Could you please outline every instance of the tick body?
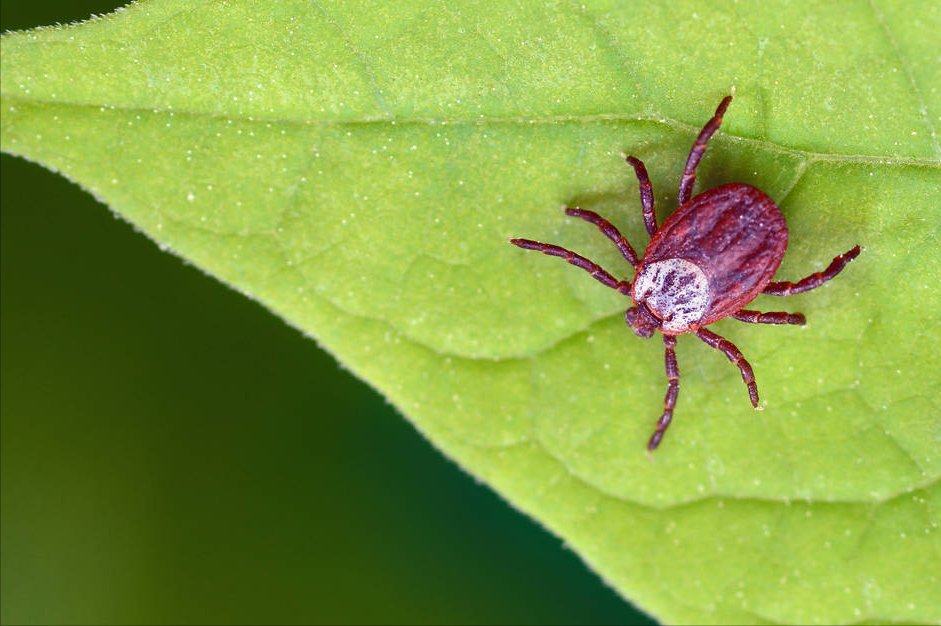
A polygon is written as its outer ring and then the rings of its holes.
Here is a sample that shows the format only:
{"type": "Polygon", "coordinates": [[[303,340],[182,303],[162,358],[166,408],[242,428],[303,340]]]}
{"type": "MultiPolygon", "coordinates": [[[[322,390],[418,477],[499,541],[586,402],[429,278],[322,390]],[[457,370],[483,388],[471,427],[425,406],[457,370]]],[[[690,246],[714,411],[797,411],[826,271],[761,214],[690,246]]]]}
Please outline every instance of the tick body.
{"type": "Polygon", "coordinates": [[[788,232],[784,218],[776,204],[761,190],[743,183],[727,184],[707,191],[690,199],[696,168],[705,151],[708,140],[719,127],[732,96],[726,96],[694,142],[681,179],[678,200],[679,208],[657,229],[651,185],[643,162],[631,156],[625,157],[638,177],[644,222],[651,239],[642,259],[612,224],[594,212],[578,209],[566,209],[566,213],[595,224],[617,247],[636,272],[632,281],[619,280],[590,260],[561,247],[524,239],[510,239],[511,244],[560,258],[589,272],[596,280],[632,299],[633,306],[626,310],[625,319],[638,337],[649,338],[658,330],[663,336],[668,387],[663,411],[647,449],[655,450],[672,420],[679,390],[679,373],[674,349],[677,335],[691,333],[723,354],[739,368],[753,407],[758,407],[758,391],[750,365],[735,345],[704,327],[728,316],[745,322],[772,324],[805,324],[805,317],[799,313],[749,311],[743,308],[761,293],[782,296],[805,292],[833,279],[860,251],[859,245],[836,257],[826,269],[796,282],[771,282],[787,248],[788,232]]]}

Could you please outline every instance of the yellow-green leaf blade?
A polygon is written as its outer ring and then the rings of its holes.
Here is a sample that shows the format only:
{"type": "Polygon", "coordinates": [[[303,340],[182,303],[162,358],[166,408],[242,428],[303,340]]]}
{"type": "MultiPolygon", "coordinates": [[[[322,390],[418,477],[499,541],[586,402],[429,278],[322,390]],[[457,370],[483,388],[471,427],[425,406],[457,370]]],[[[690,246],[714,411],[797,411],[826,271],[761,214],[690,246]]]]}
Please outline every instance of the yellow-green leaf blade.
{"type": "Polygon", "coordinates": [[[563,537],[619,591],[666,621],[937,621],[937,575],[923,557],[938,554],[939,394],[937,195],[939,184],[937,67],[921,57],[939,13],[927,3],[918,18],[888,2],[808,15],[785,6],[726,7],[560,5],[494,9],[480,5],[316,8],[306,3],[190,3],[153,1],[83,26],[10,35],[3,39],[2,148],[57,169],[87,188],[161,244],[250,295],[314,337],[393,401],[444,452],[563,537]],[[507,245],[507,237],[523,236],[566,245],[629,277],[624,261],[595,229],[562,216],[560,204],[577,204],[609,216],[639,248],[645,242],[634,179],[618,154],[628,150],[648,162],[661,220],[669,213],[685,154],[700,126],[733,83],[738,95],[700,170],[701,188],[735,180],[760,186],[783,206],[792,240],[778,279],[799,279],[858,242],[866,251],[831,286],[791,299],[760,297],[754,308],[802,310],[810,322],[805,329],[718,324],[715,329],[739,345],[754,365],[766,411],[752,412],[735,368],[693,338],[680,340],[681,389],[676,422],[653,460],[642,453],[665,390],[661,346],[635,339],[620,319],[626,302],[572,266],[507,245]]]}

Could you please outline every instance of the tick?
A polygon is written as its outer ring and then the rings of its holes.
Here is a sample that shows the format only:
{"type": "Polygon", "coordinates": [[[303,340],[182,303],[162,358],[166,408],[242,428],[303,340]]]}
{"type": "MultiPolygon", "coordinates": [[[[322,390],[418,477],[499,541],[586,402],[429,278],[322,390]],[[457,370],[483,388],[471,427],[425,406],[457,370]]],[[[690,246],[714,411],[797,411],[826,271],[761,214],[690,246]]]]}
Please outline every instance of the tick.
{"type": "Polygon", "coordinates": [[[642,259],[613,224],[590,210],[566,208],[566,214],[592,223],[613,242],[635,271],[633,281],[619,280],[592,261],[560,246],[524,239],[510,239],[512,245],[558,257],[589,272],[594,279],[632,299],[633,306],[626,310],[625,319],[637,337],[648,338],[660,330],[665,347],[665,368],[669,386],[664,400],[664,411],[647,446],[651,451],[657,448],[671,422],[679,391],[679,373],[675,352],[676,336],[690,332],[708,345],[722,352],[740,370],[753,407],[758,408],[759,395],[751,366],[734,344],[704,327],[729,316],[747,323],[804,325],[806,321],[802,313],[760,312],[743,308],[760,294],[784,296],[810,291],[833,278],[861,252],[858,245],[833,259],[827,268],[796,282],[771,282],[787,247],[788,232],[784,217],[775,203],[761,190],[743,183],[725,184],[690,198],[698,165],[733,96],[726,96],[699,134],[690,151],[679,185],[678,208],[658,229],[654,212],[652,188],[644,163],[632,156],[625,157],[638,178],[643,218],[650,240],[642,259]]]}

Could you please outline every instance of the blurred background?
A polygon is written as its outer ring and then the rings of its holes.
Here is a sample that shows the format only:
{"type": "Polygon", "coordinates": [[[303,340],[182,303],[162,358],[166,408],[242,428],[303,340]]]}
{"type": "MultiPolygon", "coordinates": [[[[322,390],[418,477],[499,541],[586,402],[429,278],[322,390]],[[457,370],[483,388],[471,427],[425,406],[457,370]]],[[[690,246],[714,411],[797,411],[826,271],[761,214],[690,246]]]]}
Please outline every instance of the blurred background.
{"type": "MultiPolygon", "coordinates": [[[[554,537],[447,461],[367,385],[353,378],[315,344],[262,308],[157,247],[73,184],[37,166],[3,154],[0,221],[0,615],[3,623],[364,623],[462,623],[649,624],[554,537]]],[[[118,4],[68,1],[22,2],[0,3],[0,27],[3,31],[77,20],[113,10],[118,4]]]]}

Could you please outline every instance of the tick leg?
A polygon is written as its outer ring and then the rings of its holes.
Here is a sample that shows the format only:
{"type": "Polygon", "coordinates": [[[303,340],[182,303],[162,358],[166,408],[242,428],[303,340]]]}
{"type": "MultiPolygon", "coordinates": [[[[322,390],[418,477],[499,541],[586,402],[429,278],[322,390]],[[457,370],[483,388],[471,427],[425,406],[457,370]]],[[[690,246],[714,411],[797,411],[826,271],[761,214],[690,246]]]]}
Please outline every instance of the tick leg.
{"type": "Polygon", "coordinates": [[[789,282],[770,282],[762,293],[770,295],[781,296],[793,295],[811,290],[834,278],[848,263],[859,255],[861,247],[857,245],[850,250],[834,258],[830,264],[824,271],[815,273],[795,283],[789,282]]]}
{"type": "Polygon", "coordinates": [[[624,281],[619,281],[595,263],[573,252],[555,245],[543,243],[525,239],[511,239],[509,243],[525,249],[540,251],[545,254],[562,258],[571,264],[586,270],[594,278],[603,284],[625,295],[631,295],[631,284],[624,281]]]}
{"type": "Polygon", "coordinates": [[[782,324],[803,325],[807,322],[804,315],[800,313],[772,312],[762,312],[743,309],[731,315],[734,318],[744,322],[766,324],[782,324]]]}
{"type": "Polygon", "coordinates": [[[695,170],[705,151],[707,142],[720,126],[725,112],[732,99],[732,94],[722,100],[715,113],[714,117],[707,122],[694,143],[689,154],[680,183],[678,197],[678,206],[682,206],[689,200],[695,180],[695,170]]]}
{"type": "Polygon", "coordinates": [[[645,226],[649,236],[653,236],[657,229],[657,225],[654,210],[654,202],[651,184],[645,167],[642,161],[632,156],[625,156],[627,163],[631,165],[634,169],[639,182],[639,188],[642,206],[642,210],[645,226]]]}
{"type": "Polygon", "coordinates": [[[575,209],[567,208],[565,211],[568,215],[580,218],[598,226],[599,230],[615,243],[624,258],[636,269],[638,265],[638,258],[636,252],[615,226],[599,215],[591,211],[574,208],[575,209]]]}
{"type": "Polygon", "coordinates": [[[757,408],[758,404],[758,393],[752,369],[750,365],[735,345],[722,337],[704,328],[700,328],[695,334],[708,345],[724,353],[730,361],[740,369],[743,380],[747,387],[752,405],[757,408]]]}
{"type": "Polygon", "coordinates": [[[675,354],[676,336],[662,335],[665,347],[665,363],[666,373],[669,385],[664,401],[665,411],[657,422],[655,431],[648,444],[647,448],[650,452],[657,448],[671,422],[678,394],[679,373],[675,354]]]}

